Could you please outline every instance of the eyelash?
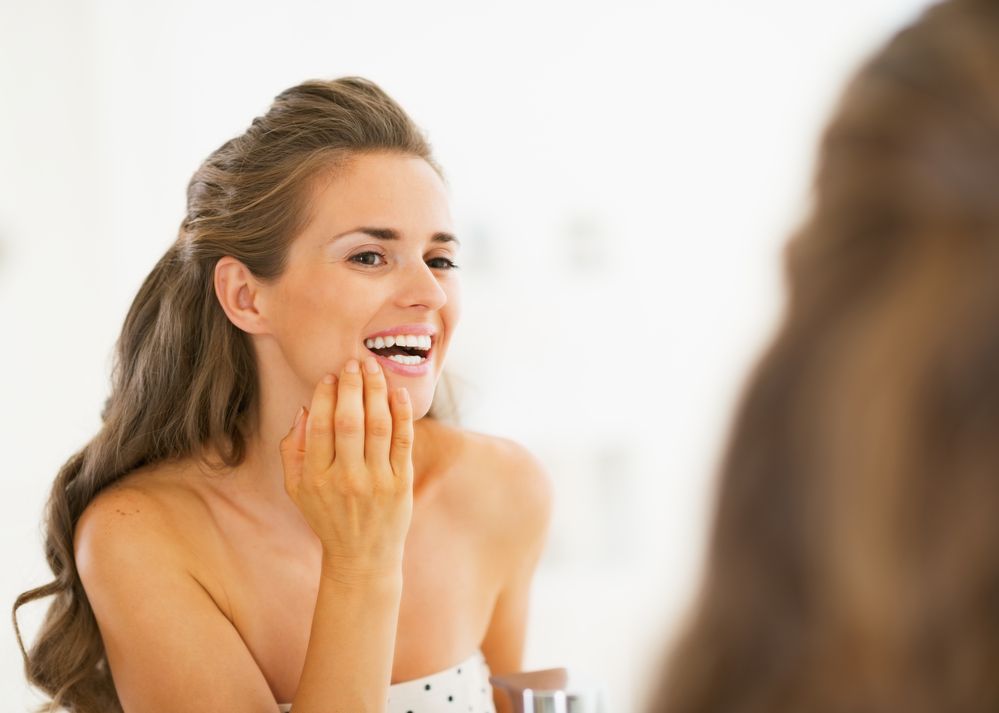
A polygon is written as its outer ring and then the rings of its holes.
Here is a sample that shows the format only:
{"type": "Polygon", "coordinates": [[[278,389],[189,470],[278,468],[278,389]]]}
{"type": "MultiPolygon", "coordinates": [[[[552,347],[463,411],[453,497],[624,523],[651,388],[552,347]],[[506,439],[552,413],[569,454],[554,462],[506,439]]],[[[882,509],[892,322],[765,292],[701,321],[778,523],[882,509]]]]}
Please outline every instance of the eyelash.
{"type": "Polygon", "coordinates": [[[427,261],[429,266],[433,269],[437,269],[450,270],[458,269],[458,265],[454,261],[449,258],[442,256],[438,256],[431,258],[427,261]],[[429,265],[429,263],[437,260],[444,261],[445,265],[437,267],[432,266],[434,265],[429,265]]]}
{"type": "Polygon", "coordinates": [[[386,261],[386,257],[381,253],[374,251],[366,251],[349,257],[351,261],[366,267],[377,267],[380,265],[374,264],[370,264],[359,259],[368,256],[375,256],[384,263],[386,261]]]}
{"type": "MultiPolygon", "coordinates": [[[[429,259],[427,263],[432,269],[447,270],[451,270],[458,269],[458,265],[448,257],[438,256],[429,259]],[[435,261],[444,261],[445,265],[437,266],[429,264],[435,261]]],[[[384,263],[387,257],[381,253],[374,251],[366,251],[355,255],[350,258],[351,261],[366,267],[378,267],[381,265],[364,262],[360,259],[367,256],[375,256],[384,263]]]]}

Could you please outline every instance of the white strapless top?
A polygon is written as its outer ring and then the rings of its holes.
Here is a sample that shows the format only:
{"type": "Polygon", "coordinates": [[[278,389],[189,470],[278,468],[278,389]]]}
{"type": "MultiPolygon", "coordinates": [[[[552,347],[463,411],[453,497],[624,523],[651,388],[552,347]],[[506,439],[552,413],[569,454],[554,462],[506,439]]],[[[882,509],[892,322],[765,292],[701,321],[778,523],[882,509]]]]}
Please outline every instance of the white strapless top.
{"type": "MultiPolygon", "coordinates": [[[[449,669],[421,678],[391,685],[388,691],[387,713],[495,713],[491,686],[489,682],[489,669],[481,652],[477,651],[467,660],[449,669]]],[[[292,704],[279,704],[280,713],[289,712],[292,704]]]]}

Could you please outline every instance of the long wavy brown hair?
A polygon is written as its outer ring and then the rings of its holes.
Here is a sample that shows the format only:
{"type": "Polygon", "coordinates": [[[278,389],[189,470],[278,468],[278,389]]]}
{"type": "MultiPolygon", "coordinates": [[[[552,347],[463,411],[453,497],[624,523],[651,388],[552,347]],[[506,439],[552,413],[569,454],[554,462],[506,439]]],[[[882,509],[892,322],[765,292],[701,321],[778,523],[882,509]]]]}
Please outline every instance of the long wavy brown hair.
{"type": "Polygon", "coordinates": [[[366,80],[349,78],[332,81],[309,81],[279,94],[265,115],[254,120],[247,132],[216,150],[193,176],[188,188],[187,212],[176,241],[147,277],[130,309],[118,342],[112,385],[100,432],[59,470],[47,505],[45,553],[55,581],[20,595],[14,606],[14,625],[17,630],[17,609],[28,602],[53,597],[36,642],[26,651],[18,630],[28,680],[51,698],[50,710],[61,708],[77,713],[121,712],[97,623],[76,570],[73,545],[75,525],[89,502],[106,487],[141,466],[210,453],[228,467],[241,463],[257,406],[258,378],[253,349],[246,335],[229,322],[216,297],[212,280],[217,260],[233,255],[261,280],[275,280],[283,271],[288,246],[308,218],[307,188],[320,172],[333,170],[358,153],[386,151],[423,158],[438,170],[426,139],[401,108],[379,88],[366,80]]]}
{"type": "Polygon", "coordinates": [[[789,303],[782,328],[752,377],[737,413],[723,469],[703,588],[653,708],[657,713],[959,711],[999,710],[999,1],[955,0],[933,7],[874,56],[851,83],[823,139],[810,217],[787,249],[789,303]]]}

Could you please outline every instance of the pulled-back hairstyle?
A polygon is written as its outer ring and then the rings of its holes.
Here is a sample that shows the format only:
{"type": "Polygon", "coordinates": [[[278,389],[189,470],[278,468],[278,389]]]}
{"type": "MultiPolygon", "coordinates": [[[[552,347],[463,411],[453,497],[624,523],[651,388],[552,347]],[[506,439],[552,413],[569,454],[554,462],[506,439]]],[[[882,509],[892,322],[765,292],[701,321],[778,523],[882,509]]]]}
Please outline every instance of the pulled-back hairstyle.
{"type": "Polygon", "coordinates": [[[76,570],[73,547],[75,526],[84,509],[101,490],[141,466],[209,453],[229,467],[242,462],[258,399],[258,372],[248,337],[230,322],[216,298],[213,282],[215,265],[224,255],[237,258],[260,280],[274,280],[283,272],[288,247],[308,218],[308,188],[318,173],[338,167],[357,154],[385,151],[422,158],[435,167],[427,141],[403,110],[373,83],[355,77],[330,81],[309,81],[281,93],[264,116],[256,118],[245,134],[224,144],[197,170],[188,187],[187,211],[176,241],[147,277],[128,313],[118,344],[111,391],[99,433],[63,466],[56,479],[47,505],[45,553],[55,581],[18,596],[13,613],[26,602],[54,596],[38,637],[28,652],[22,647],[28,680],[52,698],[51,709],[62,707],[75,713],[104,713],[121,710],[96,621],[76,570]]]}
{"type": "Polygon", "coordinates": [[[870,60],[851,84],[823,140],[811,215],[786,252],[790,301],[781,330],[751,379],[736,417],[722,472],[715,522],[701,594],[654,707],[655,713],[959,711],[999,710],[999,0],[955,0],[933,7],[870,60]]]}

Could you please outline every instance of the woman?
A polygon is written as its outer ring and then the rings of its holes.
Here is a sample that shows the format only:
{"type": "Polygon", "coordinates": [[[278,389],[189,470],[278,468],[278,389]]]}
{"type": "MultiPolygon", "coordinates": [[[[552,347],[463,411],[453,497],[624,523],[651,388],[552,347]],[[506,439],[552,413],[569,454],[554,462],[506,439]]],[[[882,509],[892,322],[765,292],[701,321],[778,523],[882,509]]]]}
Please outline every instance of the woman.
{"type": "Polygon", "coordinates": [[[125,321],[102,431],[58,473],[48,509],[47,555],[56,581],[20,597],[16,605],[54,594],[44,627],[25,658],[29,679],[70,711],[278,711],[396,711],[492,710],[485,661],[495,674],[519,669],[523,647],[529,582],[542,547],[551,500],[547,480],[534,460],[513,444],[459,430],[425,418],[460,311],[455,259],[457,247],[442,179],[423,137],[401,109],[370,81],[307,82],[281,94],[264,117],[212,155],[189,183],[188,210],[177,241],[145,281],[125,321]]]}
{"type": "Polygon", "coordinates": [[[850,86],[824,138],[811,217],[788,249],[789,305],[782,330],[749,384],[724,464],[719,503],[702,595],[654,709],[668,713],[724,711],[980,711],[999,707],[999,1],[954,0],[933,8],[876,54],[850,86]]]}

